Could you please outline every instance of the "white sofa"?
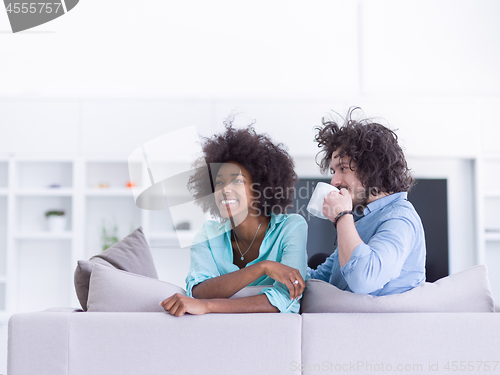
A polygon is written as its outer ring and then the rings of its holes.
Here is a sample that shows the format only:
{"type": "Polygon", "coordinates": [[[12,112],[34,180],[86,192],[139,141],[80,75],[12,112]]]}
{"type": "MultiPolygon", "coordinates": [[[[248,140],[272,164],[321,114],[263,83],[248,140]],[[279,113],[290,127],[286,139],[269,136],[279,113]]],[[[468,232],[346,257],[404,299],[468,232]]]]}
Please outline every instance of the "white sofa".
{"type": "MultiPolygon", "coordinates": [[[[86,261],[79,262],[75,275],[76,293],[84,310],[58,309],[13,315],[9,322],[8,353],[8,375],[134,375],[173,374],[177,375],[224,374],[232,375],[249,374],[384,374],[493,373],[500,370],[500,314],[495,314],[486,268],[478,266],[432,283],[426,283],[400,295],[375,297],[342,291],[327,283],[316,280],[307,281],[301,304],[302,314],[216,314],[174,317],[163,311],[158,302],[172,294],[185,292],[180,287],[157,280],[154,265],[142,229],[138,229],[104,252],[86,261]]],[[[258,293],[259,287],[248,287],[234,295],[241,297],[258,293]]]]}
{"type": "Polygon", "coordinates": [[[9,323],[8,375],[76,375],[177,374],[181,375],[220,374],[316,374],[320,373],[365,374],[450,374],[466,368],[466,373],[496,373],[500,368],[500,314],[488,313],[369,313],[237,314],[214,314],[176,318],[165,313],[104,313],[54,309],[46,311],[13,315],[9,323]]]}

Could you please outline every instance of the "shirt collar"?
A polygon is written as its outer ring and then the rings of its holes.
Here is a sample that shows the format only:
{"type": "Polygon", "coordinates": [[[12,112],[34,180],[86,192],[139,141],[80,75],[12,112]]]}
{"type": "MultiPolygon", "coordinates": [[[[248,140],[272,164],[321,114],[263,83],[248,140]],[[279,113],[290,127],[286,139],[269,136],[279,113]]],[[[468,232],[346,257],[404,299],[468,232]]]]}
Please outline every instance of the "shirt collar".
{"type": "Polygon", "coordinates": [[[280,223],[286,219],[286,215],[282,214],[278,214],[276,215],[271,213],[271,218],[269,226],[270,226],[270,230],[268,231],[272,231],[275,227],[276,225],[280,223]]]}
{"type": "Polygon", "coordinates": [[[364,210],[364,216],[366,216],[373,212],[383,208],[388,205],[396,201],[402,200],[406,200],[407,198],[407,192],[398,192],[400,193],[396,193],[380,198],[369,204],[367,206],[364,210]]]}

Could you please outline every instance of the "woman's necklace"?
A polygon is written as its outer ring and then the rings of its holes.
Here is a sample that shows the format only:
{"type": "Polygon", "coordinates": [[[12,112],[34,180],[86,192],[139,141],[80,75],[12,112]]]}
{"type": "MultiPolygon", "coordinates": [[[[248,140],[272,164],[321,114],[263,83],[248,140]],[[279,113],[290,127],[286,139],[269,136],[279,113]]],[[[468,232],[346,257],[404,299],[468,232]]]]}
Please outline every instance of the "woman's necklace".
{"type": "Polygon", "coordinates": [[[264,216],[259,225],[255,235],[250,245],[246,251],[244,252],[246,253],[242,253],[237,240],[237,237],[234,231],[233,232],[236,244],[241,256],[241,260],[244,260],[244,255],[249,251],[255,240],[259,230],[265,217],[264,216]]]}

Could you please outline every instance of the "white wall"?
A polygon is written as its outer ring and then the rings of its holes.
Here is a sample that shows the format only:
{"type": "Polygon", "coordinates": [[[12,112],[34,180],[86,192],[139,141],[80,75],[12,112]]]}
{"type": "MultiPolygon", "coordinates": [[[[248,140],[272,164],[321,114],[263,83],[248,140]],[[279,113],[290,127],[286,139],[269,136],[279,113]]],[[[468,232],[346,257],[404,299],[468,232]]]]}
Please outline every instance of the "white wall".
{"type": "Polygon", "coordinates": [[[498,95],[500,75],[499,25],[496,19],[500,6],[496,0],[459,1],[455,0],[356,0],[317,0],[313,2],[294,0],[245,0],[236,2],[228,0],[154,1],[139,4],[130,0],[82,0],[70,13],[30,31],[13,35],[8,33],[9,25],[5,11],[0,13],[0,44],[5,54],[0,61],[1,79],[0,94],[9,97],[15,95],[160,96],[263,96],[267,97],[372,94],[498,95]]]}
{"type": "MultiPolygon", "coordinates": [[[[2,49],[14,58],[0,60],[0,71],[10,73],[2,76],[1,95],[115,95],[138,96],[167,95],[171,96],[254,95],[312,95],[336,93],[355,93],[358,87],[357,40],[357,1],[273,1],[265,0],[237,1],[225,0],[151,1],[139,4],[131,0],[82,0],[70,13],[32,31],[14,36],[0,34],[2,49]]],[[[9,25],[5,13],[0,12],[0,30],[9,30],[9,25]]]]}
{"type": "Polygon", "coordinates": [[[464,0],[412,0],[408,1],[388,0],[362,1],[360,24],[361,28],[362,74],[362,85],[364,93],[371,94],[389,93],[396,94],[451,95],[500,95],[500,72],[497,68],[500,63],[500,50],[498,46],[500,27],[497,17],[500,11],[500,2],[493,0],[468,1],[464,0]]]}

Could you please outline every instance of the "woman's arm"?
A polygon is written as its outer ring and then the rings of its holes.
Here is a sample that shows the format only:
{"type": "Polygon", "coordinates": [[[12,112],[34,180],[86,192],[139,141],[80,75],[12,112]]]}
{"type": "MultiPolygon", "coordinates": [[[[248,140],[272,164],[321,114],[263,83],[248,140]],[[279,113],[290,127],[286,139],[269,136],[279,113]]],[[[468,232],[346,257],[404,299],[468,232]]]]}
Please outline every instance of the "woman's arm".
{"type": "Polygon", "coordinates": [[[289,282],[287,277],[284,278],[276,277],[269,273],[269,276],[277,281],[273,285],[262,289],[259,294],[265,294],[268,298],[271,304],[276,307],[282,312],[295,313],[299,311],[300,307],[298,300],[305,287],[305,282],[301,281],[306,278],[307,273],[306,269],[307,257],[306,251],[307,241],[307,224],[305,220],[301,215],[293,214],[288,216],[287,220],[281,225],[279,235],[281,237],[280,246],[282,253],[280,261],[274,268],[279,272],[280,268],[290,267],[297,270],[297,275],[294,275],[289,282]],[[296,280],[298,281],[297,286],[300,285],[300,290],[293,290],[288,282],[292,283],[296,280]],[[301,277],[297,277],[300,273],[301,277]]]}
{"type": "Polygon", "coordinates": [[[251,283],[263,276],[266,275],[286,285],[290,292],[290,298],[293,299],[301,295],[305,287],[305,283],[300,273],[297,269],[272,261],[262,261],[236,271],[209,279],[193,287],[192,292],[193,297],[200,299],[228,298],[251,283]],[[293,283],[297,280],[297,284],[293,283]]]}
{"type": "Polygon", "coordinates": [[[232,299],[196,299],[180,294],[175,294],[159,304],[169,313],[178,317],[187,313],[195,315],[200,315],[208,313],[266,313],[279,312],[279,309],[272,305],[265,294],[255,296],[232,299]]]}
{"type": "Polygon", "coordinates": [[[228,298],[254,281],[266,274],[262,262],[260,262],[233,272],[208,279],[199,284],[195,285],[192,289],[192,296],[199,299],[222,298],[228,298]]]}
{"type": "MultiPolygon", "coordinates": [[[[236,271],[221,275],[215,263],[216,252],[223,248],[221,236],[221,243],[214,243],[212,247],[214,254],[208,245],[212,242],[199,243],[191,248],[191,269],[186,280],[186,289],[188,296],[192,296],[198,299],[211,299],[228,298],[251,283],[265,275],[275,280],[274,285],[263,289],[260,294],[267,297],[265,306],[257,305],[259,309],[263,308],[288,312],[298,310],[298,304],[296,300],[302,293],[305,287],[306,264],[307,260],[306,254],[307,224],[303,218],[298,215],[289,216],[285,226],[281,227],[280,234],[283,238],[282,246],[283,252],[280,263],[276,261],[263,261],[236,271]]],[[[205,302],[196,303],[191,300],[186,302],[199,313],[207,313],[205,302]]],[[[231,301],[229,306],[236,312],[247,312],[247,307],[238,305],[231,301]],[[244,311],[238,311],[241,307],[244,311]]],[[[221,302],[217,302],[219,307],[221,302]]]]}

